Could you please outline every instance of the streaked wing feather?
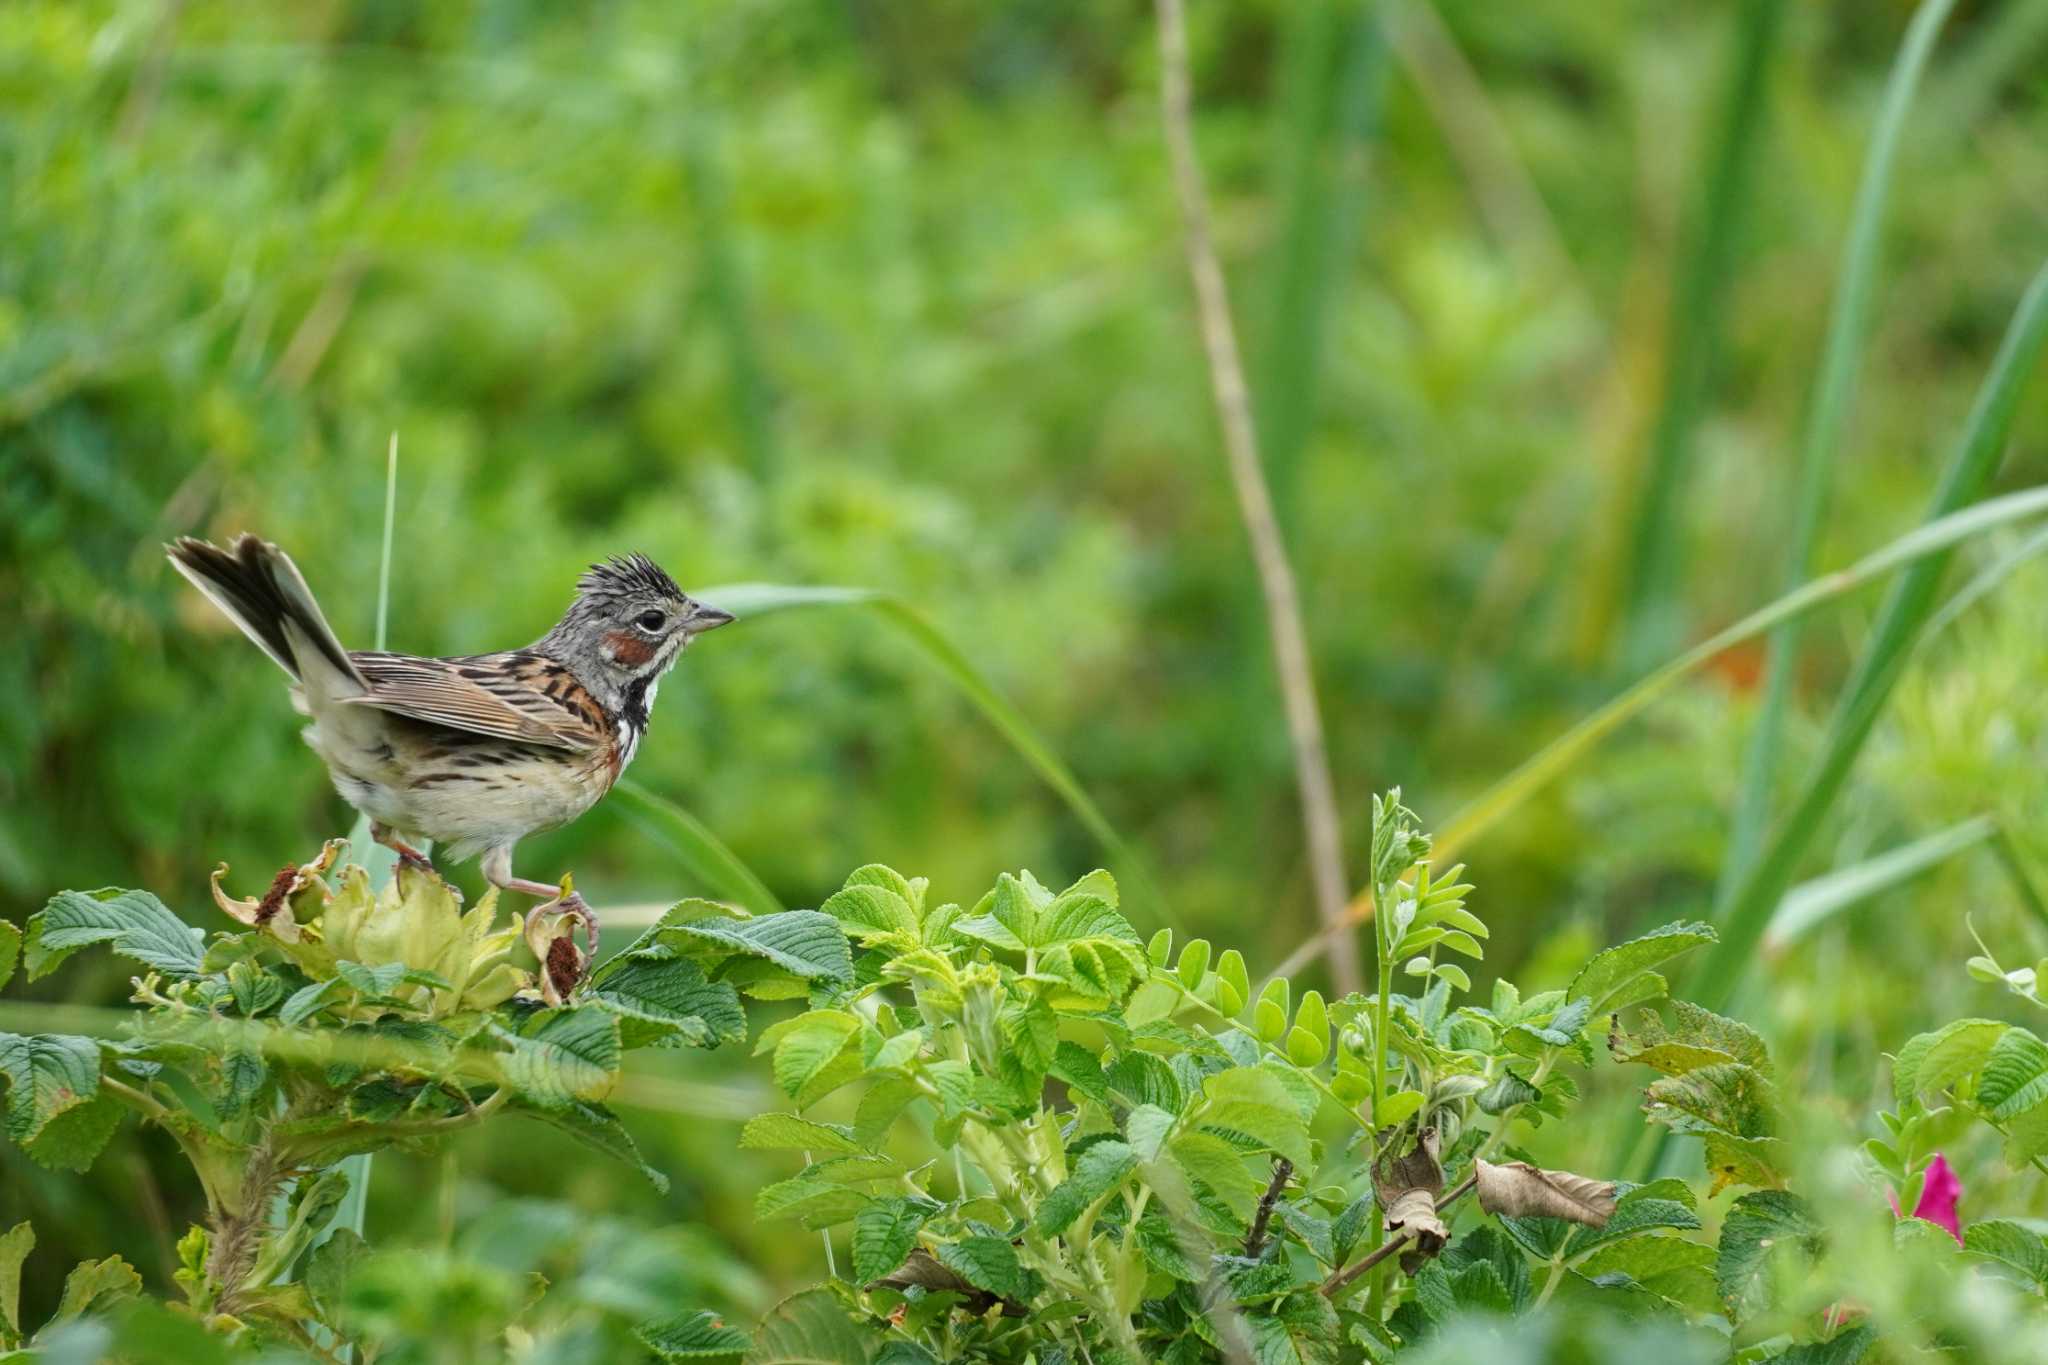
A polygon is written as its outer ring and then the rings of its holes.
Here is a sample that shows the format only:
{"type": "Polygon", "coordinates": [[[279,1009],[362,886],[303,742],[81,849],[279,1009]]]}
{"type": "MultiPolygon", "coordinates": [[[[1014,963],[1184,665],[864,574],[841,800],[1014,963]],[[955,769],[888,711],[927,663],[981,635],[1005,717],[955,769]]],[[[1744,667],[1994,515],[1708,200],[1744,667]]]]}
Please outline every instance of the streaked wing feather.
{"type": "Polygon", "coordinates": [[[588,716],[557,703],[513,669],[488,656],[468,659],[435,659],[393,654],[359,653],[351,657],[372,686],[369,694],[348,701],[478,734],[574,750],[600,748],[605,737],[588,716]],[[463,675],[484,672],[484,682],[463,675]]]}

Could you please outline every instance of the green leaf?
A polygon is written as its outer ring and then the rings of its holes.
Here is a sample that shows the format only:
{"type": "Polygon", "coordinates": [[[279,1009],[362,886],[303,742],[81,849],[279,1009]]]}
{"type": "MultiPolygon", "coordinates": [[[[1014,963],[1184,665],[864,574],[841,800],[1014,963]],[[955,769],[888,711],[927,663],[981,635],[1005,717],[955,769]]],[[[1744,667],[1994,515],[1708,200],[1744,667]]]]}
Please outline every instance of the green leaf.
{"type": "Polygon", "coordinates": [[[516,1031],[493,1025],[493,1035],[511,1048],[501,1059],[504,1076],[516,1091],[541,1108],[566,1108],[575,1101],[601,1098],[615,1082],[621,1056],[619,1020],[606,1010],[595,1008],[538,1011],[521,1021],[516,1031]]]}
{"type": "Polygon", "coordinates": [[[918,1232],[931,1215],[933,1206],[926,1202],[903,1197],[889,1197],[873,1201],[856,1216],[852,1235],[853,1277],[856,1285],[866,1285],[898,1269],[916,1242],[918,1232]]]}
{"type": "Polygon", "coordinates": [[[754,1342],[744,1359],[746,1365],[870,1365],[867,1334],[855,1326],[832,1291],[814,1288],[784,1299],[769,1311],[754,1334],[754,1342]]]}
{"type": "MultiPolygon", "coordinates": [[[[1209,940],[1198,938],[1190,941],[1183,950],[1176,966],[1176,974],[1182,986],[1190,992],[1199,988],[1208,970],[1212,949],[1209,940]]],[[[4,985],[4,975],[0,975],[0,985],[4,985]]]]}
{"type": "Polygon", "coordinates": [[[99,943],[109,943],[114,951],[170,976],[185,980],[199,975],[203,958],[203,931],[185,924],[147,891],[107,888],[92,892],[62,891],[28,921],[23,959],[30,981],[47,975],[78,949],[99,943]]]}
{"type": "Polygon", "coordinates": [[[1375,1125],[1383,1128],[1401,1124],[1420,1110],[1426,1098],[1421,1092],[1411,1089],[1403,1089],[1386,1096],[1381,1108],[1374,1116],[1375,1125]]]}
{"type": "Polygon", "coordinates": [[[316,1245],[307,1256],[302,1282],[308,1291],[323,1309],[332,1312],[341,1304],[350,1279],[358,1265],[371,1254],[369,1246],[353,1228],[344,1226],[334,1228],[325,1240],[316,1245]]]}
{"type": "Polygon", "coordinates": [[[748,1350],[753,1341],[746,1333],[726,1325],[720,1317],[708,1310],[695,1310],[662,1321],[637,1325],[634,1329],[634,1336],[660,1360],[666,1362],[730,1356],[748,1350]]]}
{"type": "Polygon", "coordinates": [[[1652,1117],[1682,1132],[1709,1130],[1740,1138],[1771,1137],[1775,1122],[1775,1098],[1769,1082],[1750,1066],[1734,1063],[1716,1063],[1676,1076],[1661,1077],[1646,1088],[1646,1109],[1652,1117]]]}
{"type": "Polygon", "coordinates": [[[572,1100],[557,1105],[538,1105],[520,1101],[515,1102],[519,1111],[556,1127],[584,1144],[637,1170],[659,1194],[666,1194],[670,1183],[667,1175],[645,1162],[635,1141],[619,1119],[605,1105],[589,1102],[572,1100]]]}
{"type": "Polygon", "coordinates": [[[1502,1074],[1477,1095],[1476,1101],[1482,1112],[1493,1115],[1501,1114],[1517,1106],[1537,1102],[1541,1097],[1541,1091],[1509,1068],[1504,1068],[1502,1074]]]}
{"type": "Polygon", "coordinates": [[[1237,1067],[1210,1075],[1203,1081],[1202,1125],[1244,1134],[1292,1161],[1298,1169],[1309,1169],[1313,1164],[1307,1125],[1291,1093],[1274,1072],[1264,1067],[1237,1067]]]}
{"type": "Polygon", "coordinates": [[[799,1017],[776,1045],[772,1067],[777,1085],[802,1109],[856,1077],[863,1070],[857,1042],[862,1023],[857,1016],[843,1011],[818,1009],[799,1017]]]}
{"type": "Polygon", "coordinates": [[[1609,1049],[1617,1061],[1647,1065],[1667,1075],[1679,1075],[1711,1064],[1739,1062],[1768,1077],[1771,1070],[1767,1049],[1760,1035],[1748,1026],[1713,1013],[1689,1002],[1677,1001],[1673,1003],[1674,1025],[1667,1030],[1659,1016],[1650,1010],[1640,1011],[1633,1037],[1617,1026],[1609,1035],[1609,1049]]]}
{"type": "Polygon", "coordinates": [[[1997,1265],[2018,1275],[2023,1283],[2034,1289],[2048,1288],[2048,1244],[2041,1235],[2016,1222],[2000,1219],[1984,1219],[1970,1224],[1964,1231],[1963,1247],[1972,1256],[1997,1265]]]}
{"type": "Polygon", "coordinates": [[[1998,1039],[2012,1026],[1999,1021],[1983,1019],[1958,1019],[1934,1032],[1914,1036],[1901,1048],[1894,1061],[1894,1098],[1901,1104],[1917,1094],[1938,1092],[1966,1076],[1978,1072],[1998,1039]]]}
{"type": "Polygon", "coordinates": [[[750,1119],[742,1129],[738,1145],[743,1149],[807,1151],[830,1154],[864,1154],[868,1149],[852,1136],[851,1130],[841,1125],[820,1123],[787,1113],[765,1113],[750,1119]]]}
{"type": "Polygon", "coordinates": [[[21,931],[10,921],[0,920],[0,988],[4,988],[11,979],[16,965],[21,939],[21,931]]]}
{"type": "Polygon", "coordinates": [[[920,1091],[914,1079],[903,1071],[891,1071],[877,1076],[858,1102],[852,1136],[861,1143],[876,1143],[885,1136],[889,1127],[904,1110],[919,1097],[920,1091]]]}
{"type": "Polygon", "coordinates": [[[1718,1250],[1716,1278],[1721,1299],[1738,1323],[1768,1306],[1767,1274],[1773,1255],[1797,1249],[1816,1256],[1820,1248],[1820,1228],[1804,1201],[1782,1190],[1760,1190],[1741,1197],[1731,1207],[1723,1223],[1718,1250]]]}
{"type": "Polygon", "coordinates": [[[1156,1159],[1178,1120],[1175,1115],[1154,1105],[1145,1104],[1134,1107],[1125,1118],[1125,1133],[1128,1141],[1142,1162],[1156,1159]]]}
{"type": "Polygon", "coordinates": [[[6,1125],[9,1137],[23,1147],[33,1142],[60,1115],[98,1096],[101,1052],[93,1039],[66,1035],[30,1035],[0,1034],[0,1074],[9,1082],[6,1125]]]}
{"type": "Polygon", "coordinates": [[[2048,1046],[2026,1029],[2015,1027],[2000,1036],[1987,1054],[1981,1068],[1975,1102],[1997,1122],[2006,1122],[2048,1098],[2048,1046]]]}
{"type": "Polygon", "coordinates": [[[820,911],[836,920],[847,934],[863,944],[887,940],[909,947],[918,943],[918,919],[905,896],[880,886],[863,883],[848,886],[831,896],[819,907],[820,911]]]}
{"type": "Polygon", "coordinates": [[[1608,1014],[1642,975],[1681,954],[1716,941],[1714,928],[1697,921],[1683,921],[1667,925],[1595,955],[1565,989],[1567,999],[1589,998],[1593,1015],[1608,1014]]]}
{"type": "Polygon", "coordinates": [[[584,999],[620,1014],[621,1044],[627,1048],[675,1043],[708,1048],[727,1042],[743,1041],[746,1035],[746,1017],[734,987],[726,981],[709,981],[697,963],[659,948],[637,952],[585,989],[584,999]]]}
{"type": "Polygon", "coordinates": [[[1702,1313],[1718,1310],[1716,1268],[1718,1257],[1714,1247],[1682,1238],[1649,1232],[1603,1243],[1577,1263],[1575,1269],[1587,1279],[1612,1287],[1619,1279],[1674,1303],[1702,1313]]]}
{"type": "Polygon", "coordinates": [[[1866,1323],[1841,1330],[1830,1340],[1797,1345],[1764,1361],[1761,1365],[1859,1365],[1877,1339],[1875,1328],[1866,1323]]]}
{"type": "Polygon", "coordinates": [[[20,1339],[23,1334],[20,1320],[19,1305],[22,1267],[36,1240],[32,1225],[24,1220],[0,1237],[0,1330],[0,1338],[20,1339]]]}
{"type": "Polygon", "coordinates": [[[813,910],[797,910],[745,920],[702,919],[663,927],[666,935],[680,935],[759,957],[806,979],[849,981],[852,977],[851,952],[845,932],[833,917],[813,910]]]}
{"type": "Polygon", "coordinates": [[[1098,1142],[1084,1150],[1075,1162],[1068,1178],[1048,1193],[1040,1203],[1035,1221],[1039,1233],[1055,1237],[1064,1232],[1091,1205],[1113,1193],[1136,1171],[1139,1159],[1133,1146],[1112,1139],[1098,1142]]]}
{"type": "Polygon", "coordinates": [[[1218,986],[1218,1007],[1226,1017],[1236,1017],[1250,998],[1250,988],[1248,972],[1242,955],[1235,948],[1225,950],[1218,959],[1216,971],[1218,986]]]}
{"type": "Polygon", "coordinates": [[[1033,1297],[1034,1287],[1019,1262],[1014,1249],[1005,1237],[971,1236],[936,1247],[936,1258],[975,1286],[1004,1298],[1021,1302],[1033,1297]]]}
{"type": "Polygon", "coordinates": [[[51,1318],[53,1322],[73,1318],[142,1293],[142,1280],[136,1270],[116,1254],[99,1261],[80,1262],[67,1276],[59,1306],[51,1318]]]}

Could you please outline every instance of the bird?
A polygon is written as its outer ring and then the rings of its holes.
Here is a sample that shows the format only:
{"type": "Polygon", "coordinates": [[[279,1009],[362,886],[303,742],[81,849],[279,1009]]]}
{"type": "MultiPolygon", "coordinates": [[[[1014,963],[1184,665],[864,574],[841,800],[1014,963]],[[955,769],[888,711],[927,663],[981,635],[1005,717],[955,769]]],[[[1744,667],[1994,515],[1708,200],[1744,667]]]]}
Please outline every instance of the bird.
{"type": "Polygon", "coordinates": [[[173,566],[293,679],[292,704],[311,719],[302,736],[327,766],[339,796],[369,820],[372,837],[417,870],[435,871],[416,841],[432,840],[455,862],[479,855],[483,876],[495,888],[545,898],[582,925],[591,956],[597,945],[597,919],[578,893],[513,874],[512,849],[527,834],[568,825],[603,797],[630,763],[646,733],[659,682],[696,636],[733,621],[732,614],[691,598],[652,560],[637,552],[590,565],[563,617],[532,645],[460,658],[344,649],[292,559],[275,544],[245,532],[224,549],[188,535],[164,547],[173,566]]]}

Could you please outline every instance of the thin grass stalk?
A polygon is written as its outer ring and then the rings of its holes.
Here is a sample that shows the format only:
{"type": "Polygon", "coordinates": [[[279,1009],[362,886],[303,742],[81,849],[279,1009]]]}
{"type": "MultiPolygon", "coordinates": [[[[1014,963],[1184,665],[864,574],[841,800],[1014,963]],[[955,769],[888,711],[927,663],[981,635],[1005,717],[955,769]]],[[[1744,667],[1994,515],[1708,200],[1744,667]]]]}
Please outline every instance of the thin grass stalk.
{"type": "MultiPolygon", "coordinates": [[[[1954,0],[1929,0],[1915,13],[1889,79],[1850,216],[1850,232],[1837,283],[1815,391],[1792,484],[1795,509],[1789,533],[1784,580],[1787,589],[1809,578],[1833,479],[1833,472],[1870,329],[1871,303],[1897,152],[1909,110],[1937,38],[1952,9],[1954,0]]],[[[1761,704],[1746,755],[1717,892],[1716,911],[1725,911],[1758,847],[1767,818],[1787,703],[1798,654],[1800,623],[1793,621],[1773,633],[1769,640],[1761,704]]]]}
{"type": "MultiPolygon", "coordinates": [[[[1162,119],[1183,221],[1184,241],[1231,478],[1259,579],[1291,743],[1318,913],[1324,926],[1341,926],[1349,891],[1343,864],[1341,829],[1298,592],[1259,457],[1258,439],[1221,265],[1214,246],[1206,190],[1194,140],[1190,67],[1183,0],[1157,0],[1162,76],[1162,119]]],[[[1358,989],[1362,979],[1358,945],[1351,935],[1337,936],[1331,950],[1333,980],[1341,993],[1358,989]]]]}
{"type": "Polygon", "coordinates": [[[1664,351],[1666,362],[1663,398],[1652,439],[1649,468],[1635,516],[1624,626],[1624,658],[1634,670],[1670,653],[1679,637],[1674,602],[1679,574],[1681,492],[1692,462],[1695,436],[1722,352],[1723,316],[1734,270],[1736,239],[1748,204],[1765,110],[1768,75],[1788,7],[1784,0],[1744,0],[1714,141],[1711,162],[1682,261],[1664,351]]]}
{"type": "MultiPolygon", "coordinates": [[[[1921,525],[1847,567],[1812,580],[1741,619],[1647,675],[1537,751],[1447,821],[1431,843],[1434,858],[1446,862],[1562,774],[1684,678],[1728,650],[1884,578],[1895,571],[1949,555],[1955,546],[1997,528],[2048,514],[2048,484],[1986,500],[1921,525]]],[[[1330,931],[1324,929],[1296,948],[1271,974],[1287,976],[1318,956],[1330,931]]],[[[1353,923],[1372,915],[1370,893],[1356,899],[1346,913],[1353,923]]],[[[2048,282],[2048,271],[2035,289],[2048,282]]]]}
{"type": "MultiPolygon", "coordinates": [[[[1743,876],[1721,925],[1721,938],[1693,979],[1690,997],[1709,1008],[1723,1007],[1745,977],[1764,928],[1835,800],[1913,650],[1915,640],[1934,612],[1936,594],[1954,548],[1951,543],[1919,559],[1892,584],[1871,638],[1832,718],[1823,748],[1794,807],[1758,859],[1743,876]]],[[[1929,529],[1981,494],[1998,468],[2016,407],[2048,344],[2048,267],[2042,268],[2026,291],[1943,476],[1922,530],[1929,529]]]]}

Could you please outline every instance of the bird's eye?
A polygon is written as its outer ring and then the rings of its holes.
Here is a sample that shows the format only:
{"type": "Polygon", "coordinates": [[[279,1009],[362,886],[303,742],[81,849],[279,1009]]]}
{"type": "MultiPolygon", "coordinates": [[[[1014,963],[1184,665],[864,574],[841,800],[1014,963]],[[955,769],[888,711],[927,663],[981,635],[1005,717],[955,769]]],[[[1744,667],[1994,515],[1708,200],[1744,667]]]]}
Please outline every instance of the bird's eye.
{"type": "Polygon", "coordinates": [[[650,610],[641,614],[636,620],[637,626],[644,631],[650,633],[657,633],[665,626],[667,618],[663,612],[656,610],[650,610]]]}

